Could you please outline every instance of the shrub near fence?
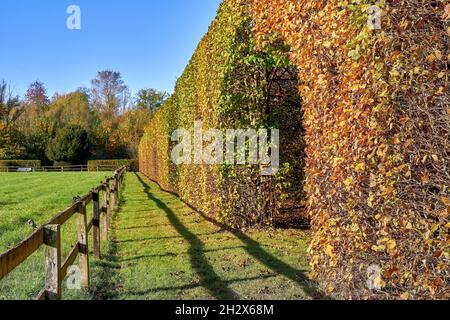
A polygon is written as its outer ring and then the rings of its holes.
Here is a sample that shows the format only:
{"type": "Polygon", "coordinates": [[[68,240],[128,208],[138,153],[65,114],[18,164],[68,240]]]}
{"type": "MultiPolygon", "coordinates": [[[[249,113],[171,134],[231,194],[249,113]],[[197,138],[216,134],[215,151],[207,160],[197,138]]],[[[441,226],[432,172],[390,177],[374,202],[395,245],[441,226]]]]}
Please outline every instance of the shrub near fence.
{"type": "Polygon", "coordinates": [[[103,171],[101,170],[109,171],[113,171],[120,167],[125,166],[127,166],[127,170],[131,172],[135,172],[139,171],[139,164],[138,160],[128,159],[118,159],[114,160],[89,160],[87,166],[89,171],[103,171]]]}
{"type": "Polygon", "coordinates": [[[41,166],[41,161],[39,160],[0,160],[0,167],[22,167],[33,168],[37,168],[41,166]]]}
{"type": "Polygon", "coordinates": [[[286,53],[288,49],[282,42],[275,41],[269,44],[266,52],[255,49],[251,27],[251,20],[245,7],[240,5],[239,0],[224,1],[206,36],[202,40],[183,74],[177,82],[174,94],[155,115],[148,126],[140,146],[140,167],[142,172],[159,183],[165,189],[179,194],[181,198],[201,211],[213,216],[233,227],[243,227],[259,224],[269,224],[282,207],[300,203],[303,198],[302,188],[303,174],[303,142],[300,118],[293,118],[291,114],[300,114],[301,103],[297,90],[297,76],[295,68],[289,63],[286,53]],[[275,177],[261,177],[259,166],[250,166],[189,165],[175,166],[169,158],[174,144],[169,140],[174,129],[183,128],[193,133],[195,119],[203,122],[203,130],[214,129],[242,129],[277,128],[281,129],[280,143],[285,147],[281,155],[282,171],[275,177]],[[291,188],[296,183],[298,188],[291,188]]]}
{"type": "MultiPolygon", "coordinates": [[[[251,0],[252,9],[258,41],[262,46],[275,35],[280,36],[291,46],[291,61],[297,66],[302,83],[300,92],[304,100],[304,120],[307,144],[306,188],[309,198],[309,209],[313,222],[313,238],[310,253],[313,276],[323,284],[327,291],[348,298],[450,298],[449,204],[450,133],[448,68],[449,58],[449,36],[444,7],[447,1],[392,0],[384,1],[329,1],[251,0]],[[368,23],[369,17],[376,10],[368,8],[373,4],[379,5],[381,30],[370,30],[368,23]],[[371,271],[374,288],[380,290],[370,290],[367,285],[371,271]]],[[[378,17],[371,17],[371,21],[377,23],[378,17]]]]}

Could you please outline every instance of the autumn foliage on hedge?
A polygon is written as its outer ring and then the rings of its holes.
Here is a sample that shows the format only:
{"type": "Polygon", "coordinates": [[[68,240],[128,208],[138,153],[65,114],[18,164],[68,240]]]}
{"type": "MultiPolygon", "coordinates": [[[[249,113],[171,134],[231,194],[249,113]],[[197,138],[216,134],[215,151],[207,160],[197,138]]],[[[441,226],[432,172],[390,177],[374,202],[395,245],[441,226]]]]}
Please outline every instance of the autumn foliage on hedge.
{"type": "MultiPolygon", "coordinates": [[[[291,117],[302,119],[306,141],[305,191],[308,199],[308,213],[312,221],[313,237],[309,252],[313,278],[319,281],[328,294],[341,298],[435,298],[439,299],[450,298],[449,232],[450,196],[450,120],[448,76],[449,44],[448,24],[443,1],[396,0],[378,1],[355,0],[351,1],[333,0],[296,1],[292,0],[225,0],[217,17],[179,81],[174,95],[151,122],[142,141],[140,153],[141,169],[167,189],[177,192],[184,198],[206,212],[223,215],[234,223],[239,216],[261,218],[277,206],[278,195],[273,180],[264,188],[265,181],[251,172],[252,168],[224,170],[220,168],[197,166],[172,167],[169,160],[170,146],[168,137],[173,129],[183,127],[192,128],[194,119],[202,119],[210,127],[236,124],[235,116],[241,120],[260,119],[265,115],[246,109],[247,105],[260,105],[265,81],[251,81],[252,77],[230,82],[234,75],[251,72],[247,63],[242,63],[241,46],[237,45],[243,21],[250,17],[253,32],[249,36],[252,56],[272,55],[273,44],[282,41],[289,47],[289,61],[295,65],[302,107],[295,110],[290,103],[285,107],[291,117]],[[375,3],[382,11],[380,30],[369,30],[367,9],[375,3]]],[[[290,65],[284,62],[276,67],[290,65]]]]}
{"type": "Polygon", "coordinates": [[[270,224],[273,218],[284,209],[297,205],[303,200],[303,175],[304,147],[300,117],[291,117],[292,113],[299,116],[301,103],[297,88],[298,84],[296,71],[287,58],[287,47],[281,42],[274,41],[267,45],[268,51],[257,50],[248,8],[237,0],[230,0],[223,3],[207,34],[201,41],[191,60],[176,85],[175,92],[150,121],[140,146],[140,169],[167,190],[174,192],[191,205],[233,227],[240,228],[257,224],[270,224]],[[227,129],[240,129],[279,128],[281,132],[281,144],[290,145],[289,151],[281,154],[282,168],[276,177],[261,177],[259,165],[234,166],[220,165],[185,165],[175,166],[171,161],[171,152],[174,146],[170,138],[174,130],[183,128],[190,131],[193,139],[194,121],[203,121],[203,130],[218,129],[225,133],[227,129]]]}
{"type": "Polygon", "coordinates": [[[310,250],[312,275],[321,282],[329,293],[348,298],[450,298],[449,236],[450,136],[448,66],[450,56],[448,26],[444,8],[446,1],[395,0],[387,1],[353,1],[325,0],[303,1],[281,0],[254,0],[252,6],[256,32],[261,46],[274,35],[279,36],[291,46],[291,59],[297,67],[301,81],[300,92],[304,100],[303,110],[307,144],[306,189],[309,199],[309,211],[313,221],[313,240],[310,250]],[[369,30],[367,10],[374,3],[382,9],[381,30],[369,30]],[[371,279],[380,290],[367,289],[368,271],[372,265],[381,268],[381,275],[371,279]]]}

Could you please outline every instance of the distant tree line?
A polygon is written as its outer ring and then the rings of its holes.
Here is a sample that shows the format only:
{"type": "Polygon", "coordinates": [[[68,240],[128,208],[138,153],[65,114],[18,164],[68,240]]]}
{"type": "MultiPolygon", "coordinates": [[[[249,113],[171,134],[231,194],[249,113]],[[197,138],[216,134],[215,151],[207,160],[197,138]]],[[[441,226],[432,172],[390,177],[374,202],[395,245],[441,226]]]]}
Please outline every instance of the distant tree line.
{"type": "Polygon", "coordinates": [[[137,158],[139,140],[143,134],[144,126],[150,119],[155,111],[159,109],[168,94],[152,89],[142,89],[132,98],[119,72],[106,70],[98,73],[95,79],[91,80],[91,88],[80,88],[75,91],[64,94],[55,94],[52,98],[48,97],[46,88],[42,82],[37,81],[31,84],[22,99],[13,93],[10,85],[4,80],[0,80],[0,159],[5,160],[25,159],[41,160],[43,164],[65,163],[80,164],[92,159],[137,158]]]}

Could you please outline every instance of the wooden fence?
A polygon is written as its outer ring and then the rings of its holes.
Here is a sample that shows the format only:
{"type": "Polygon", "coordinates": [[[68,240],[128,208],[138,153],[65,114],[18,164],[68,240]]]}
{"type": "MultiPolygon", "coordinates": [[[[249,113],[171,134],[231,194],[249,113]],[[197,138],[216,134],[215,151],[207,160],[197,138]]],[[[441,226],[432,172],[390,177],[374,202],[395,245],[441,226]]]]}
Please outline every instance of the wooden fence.
{"type": "Polygon", "coordinates": [[[88,235],[93,229],[93,252],[95,257],[100,258],[100,241],[108,238],[109,221],[112,211],[117,210],[120,192],[122,188],[127,167],[123,167],[114,172],[113,176],[107,179],[99,186],[93,189],[85,196],[76,200],[71,206],[54,217],[45,225],[38,229],[30,236],[15,247],[0,255],[0,280],[21,264],[41,247],[45,244],[45,287],[38,295],[37,300],[60,300],[62,283],[67,274],[69,268],[79,256],[81,275],[81,285],[85,288],[89,288],[90,284],[89,267],[89,254],[88,235]],[[72,248],[66,259],[62,262],[61,251],[61,226],[69,220],[76,214],[77,222],[78,241],[72,248]],[[93,219],[87,223],[86,206],[93,201],[93,219]]]}
{"type": "Polygon", "coordinates": [[[94,167],[85,165],[72,165],[68,166],[50,166],[32,167],[26,168],[28,167],[8,166],[0,166],[0,172],[6,172],[6,173],[19,171],[22,169],[31,169],[30,172],[89,172],[94,172],[92,171],[103,172],[114,171],[117,167],[109,165],[99,165],[94,167]]]}

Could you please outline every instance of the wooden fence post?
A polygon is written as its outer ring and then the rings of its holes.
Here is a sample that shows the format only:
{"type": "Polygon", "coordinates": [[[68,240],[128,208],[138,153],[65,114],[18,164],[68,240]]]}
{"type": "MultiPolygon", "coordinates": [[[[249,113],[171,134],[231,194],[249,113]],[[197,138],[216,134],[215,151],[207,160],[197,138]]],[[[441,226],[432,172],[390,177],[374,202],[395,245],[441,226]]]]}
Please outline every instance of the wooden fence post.
{"type": "Polygon", "coordinates": [[[105,184],[103,185],[102,198],[102,214],[103,212],[102,219],[102,223],[103,227],[102,238],[104,241],[108,240],[109,225],[110,213],[110,193],[109,184],[105,184]]]}
{"type": "Polygon", "coordinates": [[[89,265],[89,258],[88,237],[87,228],[86,205],[84,202],[80,202],[79,204],[77,216],[78,241],[79,247],[79,259],[81,274],[81,285],[85,288],[89,288],[90,284],[89,265]]]}
{"type": "Polygon", "coordinates": [[[119,208],[118,207],[118,205],[120,201],[120,189],[121,191],[120,179],[119,175],[117,175],[115,181],[116,179],[116,205],[115,209],[119,208]]]}
{"type": "Polygon", "coordinates": [[[116,209],[117,195],[116,191],[117,187],[116,177],[114,177],[112,181],[111,196],[111,212],[115,210],[116,209]]]}
{"type": "Polygon", "coordinates": [[[46,299],[51,300],[61,300],[61,283],[62,281],[60,273],[61,265],[61,238],[60,225],[48,225],[44,227],[44,244],[46,245],[45,250],[45,291],[46,299]]]}
{"type": "Polygon", "coordinates": [[[95,189],[92,193],[93,205],[93,247],[94,255],[96,258],[100,258],[100,212],[99,195],[99,191],[95,189]]]}

